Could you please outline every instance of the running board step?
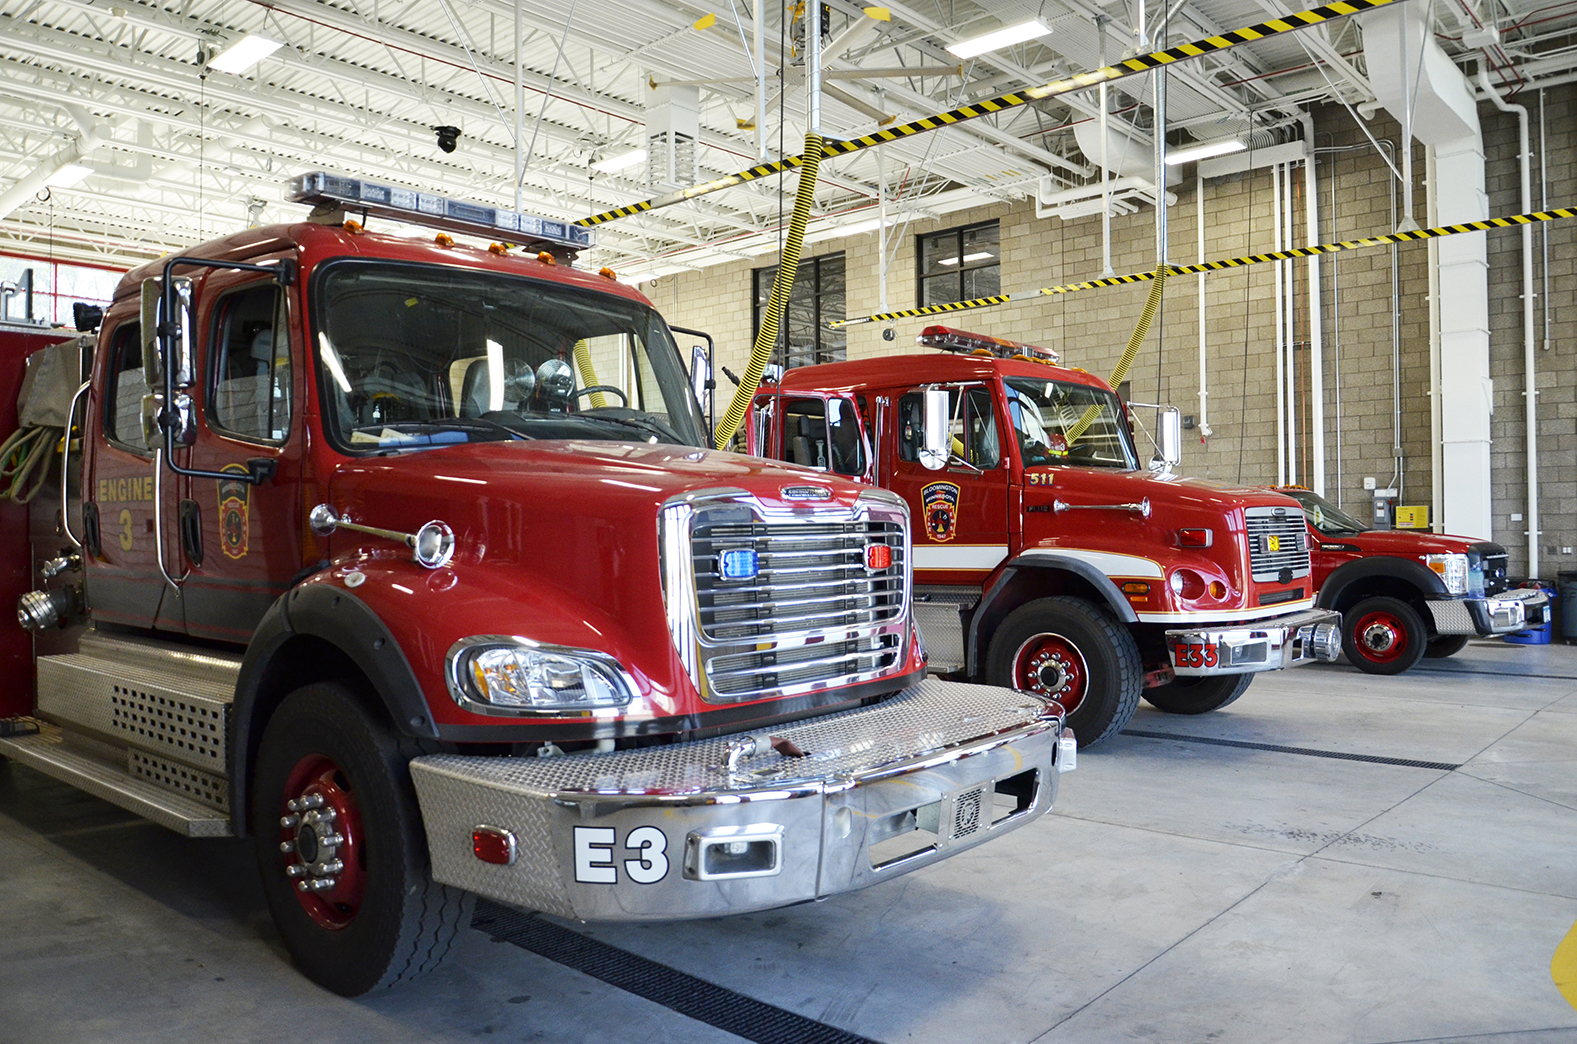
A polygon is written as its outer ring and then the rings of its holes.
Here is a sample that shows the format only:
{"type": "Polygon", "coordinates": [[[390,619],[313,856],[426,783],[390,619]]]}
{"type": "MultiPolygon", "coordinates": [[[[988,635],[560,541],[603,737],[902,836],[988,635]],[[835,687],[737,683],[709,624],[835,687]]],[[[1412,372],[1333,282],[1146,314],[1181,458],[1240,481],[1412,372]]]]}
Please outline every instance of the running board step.
{"type": "Polygon", "coordinates": [[[223,813],[131,775],[125,769],[64,745],[61,729],[45,722],[37,735],[0,738],[0,754],[181,834],[192,837],[223,837],[232,835],[230,820],[223,813]]]}

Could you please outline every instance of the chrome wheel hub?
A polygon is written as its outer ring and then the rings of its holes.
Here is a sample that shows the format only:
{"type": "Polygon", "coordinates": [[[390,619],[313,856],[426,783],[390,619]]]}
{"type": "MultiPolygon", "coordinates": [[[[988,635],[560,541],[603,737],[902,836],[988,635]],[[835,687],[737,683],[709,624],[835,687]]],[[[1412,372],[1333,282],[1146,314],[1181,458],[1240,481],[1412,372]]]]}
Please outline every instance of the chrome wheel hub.
{"type": "Polygon", "coordinates": [[[283,854],[296,856],[299,861],[285,866],[285,874],[295,881],[297,890],[304,893],[329,891],[335,887],[344,865],[337,852],[347,839],[335,829],[336,811],[331,807],[325,807],[325,798],[320,794],[309,793],[286,803],[289,814],[280,819],[281,829],[295,830],[295,839],[280,842],[280,849],[283,854]]]}
{"type": "Polygon", "coordinates": [[[1040,687],[1046,695],[1055,696],[1061,694],[1070,684],[1072,675],[1070,665],[1062,654],[1058,653],[1043,652],[1030,661],[1029,669],[1031,676],[1037,679],[1040,687]]]}
{"type": "Polygon", "coordinates": [[[1362,641],[1366,648],[1377,653],[1383,653],[1388,651],[1396,645],[1398,636],[1393,628],[1383,623],[1374,623],[1365,628],[1361,636],[1362,641]]]}

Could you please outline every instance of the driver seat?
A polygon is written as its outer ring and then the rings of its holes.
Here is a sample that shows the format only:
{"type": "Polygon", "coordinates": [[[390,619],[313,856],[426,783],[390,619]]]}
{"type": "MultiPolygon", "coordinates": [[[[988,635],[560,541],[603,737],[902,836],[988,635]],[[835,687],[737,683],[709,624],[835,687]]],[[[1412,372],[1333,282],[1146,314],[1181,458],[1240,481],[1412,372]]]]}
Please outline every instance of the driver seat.
{"type": "Polygon", "coordinates": [[[491,382],[487,358],[473,360],[467,367],[462,382],[460,399],[458,404],[458,415],[469,417],[481,416],[489,411],[491,398],[491,382]]]}

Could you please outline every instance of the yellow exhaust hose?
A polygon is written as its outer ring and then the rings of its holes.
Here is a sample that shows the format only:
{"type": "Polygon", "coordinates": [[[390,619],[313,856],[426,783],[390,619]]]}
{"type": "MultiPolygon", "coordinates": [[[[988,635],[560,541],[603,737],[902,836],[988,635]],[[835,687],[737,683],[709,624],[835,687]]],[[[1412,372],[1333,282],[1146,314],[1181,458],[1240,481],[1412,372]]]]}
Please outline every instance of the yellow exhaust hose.
{"type": "MultiPolygon", "coordinates": [[[[600,384],[592,365],[588,346],[585,339],[580,339],[574,344],[573,355],[577,367],[580,371],[585,387],[592,387],[600,384]]],[[[607,405],[605,394],[601,392],[592,392],[589,396],[590,402],[593,408],[602,408],[607,405]]]]}
{"type": "Polygon", "coordinates": [[[822,153],[821,136],[810,132],[806,137],[795,203],[771,296],[745,374],[715,432],[715,446],[726,448],[743,422],[777,340],[782,316],[790,297],[798,267],[822,153]]]}
{"type": "MultiPolygon", "coordinates": [[[[1158,268],[1139,321],[1117,366],[1112,373],[1107,382],[1114,390],[1125,380],[1160,306],[1168,268],[1164,265],[1158,268]]],[[[1070,447],[1086,430],[1099,414],[1102,406],[1090,406],[1084,413],[1066,437],[1070,447]]]]}

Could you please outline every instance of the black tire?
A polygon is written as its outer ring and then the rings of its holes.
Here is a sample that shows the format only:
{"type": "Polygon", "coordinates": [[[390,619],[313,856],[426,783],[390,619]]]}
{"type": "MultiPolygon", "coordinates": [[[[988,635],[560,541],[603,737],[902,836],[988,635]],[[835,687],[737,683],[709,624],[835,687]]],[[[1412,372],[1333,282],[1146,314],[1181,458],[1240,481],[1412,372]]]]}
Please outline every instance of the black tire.
{"type": "Polygon", "coordinates": [[[1177,677],[1170,683],[1143,691],[1143,698],[1160,711],[1173,714],[1194,715],[1206,713],[1230,705],[1246,692],[1255,675],[1250,673],[1246,674],[1200,677],[1177,677]]]}
{"type": "Polygon", "coordinates": [[[1464,635],[1448,635],[1437,637],[1429,641],[1425,648],[1424,657],[1435,659],[1447,658],[1461,651],[1466,645],[1470,636],[1464,635]]]}
{"type": "Polygon", "coordinates": [[[1143,681],[1143,664],[1133,635],[1102,608],[1081,598],[1058,596],[1030,601],[1011,612],[993,634],[988,651],[986,677],[989,683],[1057,698],[1065,694],[1073,705],[1068,708],[1067,725],[1073,729],[1082,748],[1092,747],[1121,731],[1136,712],[1143,681]],[[1025,665],[1018,662],[1023,652],[1027,661],[1036,659],[1029,645],[1035,638],[1060,641],[1060,652],[1077,653],[1067,670],[1056,668],[1063,683],[1076,678],[1078,670],[1084,671],[1079,693],[1065,692],[1056,684],[1026,680],[1025,665]]]}
{"type": "Polygon", "coordinates": [[[256,855],[270,911],[296,966],[312,981],[347,998],[403,984],[436,968],[448,954],[458,933],[469,925],[474,896],[431,881],[425,837],[407,765],[417,750],[371,714],[351,689],[336,683],[314,683],[290,693],[274,713],[263,734],[255,768],[251,820],[256,855]],[[296,841],[297,851],[283,852],[280,843],[298,837],[282,823],[293,794],[319,799],[329,794],[325,807],[338,810],[331,825],[310,827],[342,838],[338,847],[325,848],[315,839],[296,841]],[[286,867],[300,867],[311,880],[335,881],[334,888],[302,895],[286,867]],[[318,874],[306,867],[308,846],[321,866],[337,856],[344,869],[336,874],[318,874]]]}
{"type": "Polygon", "coordinates": [[[1343,614],[1343,650],[1349,662],[1363,672],[1378,675],[1397,675],[1413,667],[1425,654],[1428,635],[1420,613],[1406,602],[1388,596],[1375,596],[1358,602],[1343,614]]]}

